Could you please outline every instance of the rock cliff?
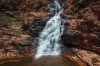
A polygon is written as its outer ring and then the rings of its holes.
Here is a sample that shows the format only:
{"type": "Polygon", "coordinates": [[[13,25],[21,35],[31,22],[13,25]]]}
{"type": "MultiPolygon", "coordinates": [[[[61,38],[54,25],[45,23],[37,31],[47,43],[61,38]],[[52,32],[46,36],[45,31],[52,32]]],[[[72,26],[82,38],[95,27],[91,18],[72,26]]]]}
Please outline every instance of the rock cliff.
{"type": "Polygon", "coordinates": [[[67,4],[64,11],[62,15],[62,16],[65,20],[67,18],[69,21],[69,25],[65,26],[65,30],[64,35],[62,38],[64,40],[64,44],[68,45],[72,45],[82,48],[93,51],[99,53],[100,53],[100,15],[99,17],[100,13],[100,5],[96,3],[98,3],[98,1],[92,0],[93,1],[89,0],[67,0],[67,4]]]}

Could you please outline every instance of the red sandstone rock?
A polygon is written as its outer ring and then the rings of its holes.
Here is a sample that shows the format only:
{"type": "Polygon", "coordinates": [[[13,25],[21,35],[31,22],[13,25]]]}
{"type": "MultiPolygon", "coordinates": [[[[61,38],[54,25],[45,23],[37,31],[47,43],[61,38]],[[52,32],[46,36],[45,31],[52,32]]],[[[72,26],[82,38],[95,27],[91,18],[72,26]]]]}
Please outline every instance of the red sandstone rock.
{"type": "Polygon", "coordinates": [[[77,2],[73,2],[75,1],[73,0],[68,0],[67,3],[67,5],[64,12],[63,12],[62,16],[67,17],[70,15],[76,17],[74,18],[69,19],[69,23],[70,25],[66,28],[66,25],[65,28],[65,34],[67,38],[66,40],[65,36],[63,37],[65,40],[64,44],[65,43],[67,45],[72,45],[86,49],[99,53],[100,53],[100,19],[99,21],[100,17],[99,15],[100,13],[100,9],[99,5],[93,4],[96,2],[93,0],[91,3],[90,0],[87,2],[86,3],[88,4],[83,6],[85,7],[80,10],[78,10],[75,6],[75,5],[79,5],[78,0],[75,0],[77,2]],[[72,34],[66,34],[68,33],[67,29],[68,27],[71,29],[70,33],[72,34]]]}

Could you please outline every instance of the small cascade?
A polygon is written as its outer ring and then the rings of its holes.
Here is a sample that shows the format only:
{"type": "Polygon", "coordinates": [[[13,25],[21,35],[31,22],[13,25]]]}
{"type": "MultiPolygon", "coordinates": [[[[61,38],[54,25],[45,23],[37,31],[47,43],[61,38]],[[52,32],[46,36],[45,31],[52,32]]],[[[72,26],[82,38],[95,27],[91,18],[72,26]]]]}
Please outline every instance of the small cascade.
{"type": "Polygon", "coordinates": [[[38,42],[37,51],[35,58],[40,58],[42,56],[46,56],[50,55],[55,56],[59,55],[61,51],[60,46],[60,38],[63,32],[64,28],[64,26],[61,20],[60,14],[61,14],[63,10],[59,3],[57,1],[53,1],[55,2],[55,16],[50,19],[47,23],[43,31],[40,33],[39,37],[38,41],[39,40],[38,42]]]}

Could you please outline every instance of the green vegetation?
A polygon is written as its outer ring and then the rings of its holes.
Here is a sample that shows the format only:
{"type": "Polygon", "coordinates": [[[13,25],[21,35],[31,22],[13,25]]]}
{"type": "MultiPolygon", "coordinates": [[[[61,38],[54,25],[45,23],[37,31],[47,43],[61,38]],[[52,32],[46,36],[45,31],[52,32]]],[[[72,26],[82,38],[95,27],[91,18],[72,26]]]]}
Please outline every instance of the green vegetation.
{"type": "Polygon", "coordinates": [[[8,28],[9,27],[14,27],[12,28],[17,27],[21,26],[21,21],[15,18],[10,18],[8,22],[7,23],[8,28]]]}
{"type": "Polygon", "coordinates": [[[13,18],[6,15],[0,12],[0,27],[13,28],[18,27],[22,25],[20,20],[18,18],[14,18],[13,16],[13,18]]]}
{"type": "Polygon", "coordinates": [[[22,27],[21,29],[22,25],[21,21],[15,18],[13,18],[9,19],[9,21],[7,23],[7,28],[9,28],[13,30],[13,34],[17,37],[19,37],[20,36],[22,32],[22,27]]]}
{"type": "Polygon", "coordinates": [[[1,12],[0,13],[0,27],[4,27],[3,26],[5,27],[7,22],[8,22],[9,18],[10,17],[8,17],[4,14],[1,12]]]}
{"type": "Polygon", "coordinates": [[[79,14],[77,13],[75,13],[74,16],[75,19],[78,19],[79,14]]]}
{"type": "Polygon", "coordinates": [[[97,0],[97,4],[100,5],[100,0],[97,0]]]}
{"type": "Polygon", "coordinates": [[[7,61],[5,60],[0,60],[0,63],[5,63],[7,61]]]}
{"type": "MultiPolygon", "coordinates": [[[[17,37],[19,37],[22,32],[22,28],[20,27],[22,27],[22,23],[21,20],[20,20],[17,18],[13,17],[9,17],[9,15],[5,15],[4,13],[0,12],[0,29],[7,29],[8,31],[8,32],[3,31],[4,36],[5,35],[12,34],[17,37]],[[11,31],[9,31],[9,30],[10,30],[11,31]]],[[[0,41],[0,45],[2,43],[1,39],[0,41]]]]}
{"type": "Polygon", "coordinates": [[[0,39],[0,45],[2,45],[3,41],[4,40],[0,39]]]}
{"type": "Polygon", "coordinates": [[[0,40],[0,49],[4,48],[2,47],[4,46],[2,46],[5,41],[1,39],[0,40]]]}
{"type": "Polygon", "coordinates": [[[5,16],[1,11],[0,13],[0,19],[5,16]]]}

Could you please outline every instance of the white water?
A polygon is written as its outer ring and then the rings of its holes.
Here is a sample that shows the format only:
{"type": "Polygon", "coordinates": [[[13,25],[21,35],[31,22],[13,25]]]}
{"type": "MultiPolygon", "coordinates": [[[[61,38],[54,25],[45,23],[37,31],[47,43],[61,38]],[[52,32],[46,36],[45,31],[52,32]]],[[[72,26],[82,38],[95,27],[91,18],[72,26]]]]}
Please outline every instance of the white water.
{"type": "Polygon", "coordinates": [[[55,16],[50,19],[47,23],[44,29],[40,34],[39,39],[37,50],[37,52],[35,58],[40,58],[41,56],[45,56],[50,55],[55,56],[59,55],[61,51],[60,48],[60,37],[62,34],[64,29],[63,22],[62,24],[60,15],[61,14],[63,10],[57,1],[55,1],[55,16]]]}

